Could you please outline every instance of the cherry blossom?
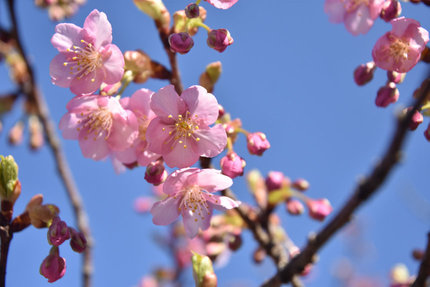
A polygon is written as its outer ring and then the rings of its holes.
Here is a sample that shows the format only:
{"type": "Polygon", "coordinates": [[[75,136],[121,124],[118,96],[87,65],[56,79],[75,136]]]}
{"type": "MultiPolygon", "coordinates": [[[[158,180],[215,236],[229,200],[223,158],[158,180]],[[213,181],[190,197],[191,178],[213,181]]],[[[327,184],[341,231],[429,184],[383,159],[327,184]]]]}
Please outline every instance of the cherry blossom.
{"type": "Polygon", "coordinates": [[[86,19],[83,28],[77,26],[73,24],[67,23],[58,24],[55,29],[55,33],[51,40],[52,45],[60,52],[50,63],[50,75],[53,83],[61,87],[70,87],[71,92],[77,95],[86,95],[91,94],[100,88],[101,83],[114,84],[120,81],[124,72],[124,59],[120,50],[116,45],[112,44],[112,28],[105,13],[93,10],[86,19]]]}
{"type": "Polygon", "coordinates": [[[238,0],[205,0],[208,2],[212,5],[216,7],[216,8],[223,9],[228,9],[232,7],[238,0]]]}
{"type": "Polygon", "coordinates": [[[421,27],[419,22],[413,19],[401,17],[395,19],[390,22],[392,25],[392,31],[388,32],[377,41],[372,51],[373,58],[376,65],[381,68],[390,71],[395,71],[401,73],[407,72],[413,68],[419,60],[421,56],[421,52],[424,50],[426,45],[429,40],[429,35],[428,31],[421,27]]]}
{"type": "Polygon", "coordinates": [[[150,105],[157,117],[152,120],[149,125],[146,132],[146,139],[148,143],[148,150],[162,155],[166,164],[170,167],[177,167],[181,168],[188,167],[196,163],[200,156],[213,157],[222,152],[227,142],[227,138],[225,130],[220,124],[210,127],[217,119],[218,115],[218,104],[215,97],[200,86],[193,86],[185,90],[180,98],[176,92],[173,85],[169,85],[156,92],[152,97],[150,105]]]}
{"type": "Polygon", "coordinates": [[[89,96],[75,96],[67,105],[68,112],[61,118],[59,126],[62,131],[63,137],[67,139],[77,139],[84,157],[100,160],[105,158],[114,151],[121,151],[131,146],[134,142],[138,135],[138,122],[133,112],[123,109],[118,99],[114,97],[108,97],[97,95],[89,96]]]}
{"type": "Polygon", "coordinates": [[[326,0],[324,6],[324,10],[329,16],[329,21],[336,23],[344,22],[346,28],[351,34],[356,35],[367,33],[373,25],[375,19],[378,18],[385,0],[326,0]]]}
{"type": "Polygon", "coordinates": [[[153,223],[157,225],[167,225],[176,220],[179,215],[183,216],[185,230],[188,237],[195,237],[198,233],[199,229],[204,230],[209,229],[213,208],[223,211],[240,206],[240,202],[231,199],[225,196],[220,196],[212,194],[216,191],[226,189],[232,185],[232,178],[221,174],[219,170],[210,169],[186,168],[173,172],[166,180],[163,185],[163,192],[168,195],[165,199],[154,204],[151,210],[153,217],[153,223]]]}

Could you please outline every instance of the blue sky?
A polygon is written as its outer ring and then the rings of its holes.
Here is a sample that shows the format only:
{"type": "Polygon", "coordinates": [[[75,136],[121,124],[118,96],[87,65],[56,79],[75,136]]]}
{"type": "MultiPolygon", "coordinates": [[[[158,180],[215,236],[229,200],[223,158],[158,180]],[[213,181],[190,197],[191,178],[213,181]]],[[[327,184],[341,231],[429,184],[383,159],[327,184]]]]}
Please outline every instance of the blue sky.
{"type": "MultiPolygon", "coordinates": [[[[356,66],[371,60],[371,49],[378,38],[391,29],[390,25],[378,19],[368,34],[355,37],[349,34],[343,26],[329,23],[323,9],[323,1],[247,1],[241,0],[232,8],[226,11],[214,9],[206,1],[202,4],[208,11],[207,24],[212,28],[228,28],[236,42],[221,54],[207,47],[205,34],[202,30],[194,37],[195,45],[188,55],[178,56],[184,87],[197,84],[199,76],[208,63],[220,60],[223,64],[223,73],[214,91],[218,100],[232,116],[241,118],[245,129],[265,132],[272,146],[261,158],[247,154],[245,140],[241,137],[234,148],[247,162],[246,170],[257,168],[264,174],[271,170],[280,170],[292,179],[305,178],[310,182],[309,196],[317,198],[327,197],[337,211],[351,193],[358,180],[369,172],[384,150],[393,131],[394,113],[410,102],[412,93],[423,77],[427,67],[420,62],[407,76],[404,83],[400,85],[400,101],[382,110],[374,105],[376,90],[386,82],[385,71],[377,70],[373,81],[365,87],[356,87],[351,75],[356,66]]],[[[135,286],[143,275],[149,273],[154,267],[169,264],[169,257],[153,243],[153,234],[166,232],[167,228],[152,225],[151,216],[136,215],[132,207],[136,197],[150,194],[150,187],[144,180],[144,167],[116,175],[109,161],[95,162],[82,156],[77,141],[61,141],[85,203],[95,241],[94,256],[95,263],[94,286],[135,286]]],[[[360,257],[354,256],[354,266],[359,274],[376,277],[386,284],[390,267],[402,261],[415,273],[419,266],[410,258],[412,248],[424,247],[430,220],[430,207],[427,180],[429,165],[429,144],[422,135],[429,121],[425,119],[424,124],[410,135],[404,150],[404,158],[377,195],[357,214],[356,219],[363,228],[358,241],[366,246],[360,257]]],[[[49,78],[49,63],[56,53],[50,42],[56,24],[49,20],[45,11],[35,8],[33,2],[17,1],[18,15],[25,46],[35,66],[38,83],[48,102],[53,121],[57,123],[66,110],[65,105],[73,96],[69,90],[52,85],[49,78]]],[[[75,16],[67,20],[81,26],[86,16],[94,9],[105,12],[113,27],[113,41],[122,50],[142,49],[155,60],[167,65],[167,60],[152,21],[138,10],[131,1],[88,0],[75,16]]],[[[4,131],[0,140],[0,154],[13,154],[19,165],[23,190],[15,211],[20,212],[34,194],[44,193],[45,201],[59,205],[62,219],[73,225],[73,214],[55,170],[51,152],[45,147],[35,154],[24,145],[10,148],[4,131]]],[[[10,252],[7,282],[9,286],[48,286],[47,280],[38,273],[39,265],[49,251],[45,230],[28,229],[14,236],[10,252]]],[[[232,256],[228,265],[216,271],[220,286],[257,286],[275,272],[274,266],[268,258],[259,266],[252,264],[251,255],[257,244],[245,230],[243,247],[232,256]]],[[[306,280],[306,286],[336,286],[330,272],[339,258],[353,255],[344,236],[338,235],[320,252],[320,261],[306,280]]],[[[322,224],[311,220],[305,215],[291,218],[280,205],[277,210],[288,233],[300,247],[304,244],[309,233],[320,229],[322,224]]],[[[58,286],[79,286],[80,257],[65,246],[60,251],[67,261],[68,268],[65,277],[54,284],[58,286]]],[[[402,3],[404,16],[418,19],[424,28],[430,29],[427,6],[402,3]]],[[[243,202],[252,202],[243,178],[234,180],[233,190],[243,202]]],[[[151,79],[143,85],[131,85],[123,95],[130,96],[137,88],[144,87],[156,91],[168,83],[151,79]]],[[[0,67],[0,92],[11,89],[5,66],[0,67]]],[[[172,13],[186,6],[188,1],[166,0],[165,4],[172,13]]],[[[6,130],[22,115],[18,108],[3,120],[6,130]]],[[[4,6],[0,13],[4,20],[4,6]]]]}

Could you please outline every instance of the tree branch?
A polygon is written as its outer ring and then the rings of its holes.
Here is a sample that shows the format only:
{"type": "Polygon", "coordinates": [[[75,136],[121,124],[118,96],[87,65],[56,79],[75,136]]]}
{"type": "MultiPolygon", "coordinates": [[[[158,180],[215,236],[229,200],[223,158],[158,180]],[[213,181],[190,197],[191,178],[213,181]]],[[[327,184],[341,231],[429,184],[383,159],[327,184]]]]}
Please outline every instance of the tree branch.
{"type": "Polygon", "coordinates": [[[430,234],[429,232],[427,236],[428,238],[427,245],[425,253],[421,263],[420,266],[418,274],[414,282],[411,286],[412,287],[425,287],[426,285],[426,279],[429,277],[430,273],[430,234]]]}
{"type": "Polygon", "coordinates": [[[54,127],[51,121],[48,108],[43,96],[39,91],[36,84],[34,72],[26,54],[19,35],[18,26],[14,4],[15,0],[7,0],[8,9],[12,24],[12,28],[11,35],[15,38],[17,48],[26,65],[30,80],[23,84],[21,88],[23,93],[30,102],[34,104],[37,110],[37,114],[40,119],[44,129],[45,136],[54,157],[59,175],[62,181],[69,199],[73,208],[79,231],[82,232],[87,240],[87,247],[83,254],[83,286],[87,287],[91,286],[92,264],[92,239],[87,216],[83,206],[81,196],[76,186],[66,159],[54,127]]]}
{"type": "Polygon", "coordinates": [[[410,120],[411,121],[413,113],[419,109],[429,95],[430,87],[430,78],[425,80],[421,86],[420,94],[411,110],[403,117],[398,119],[397,126],[391,141],[385,154],[382,159],[374,168],[369,177],[361,181],[350,198],[342,208],[320,232],[308,242],[307,246],[273,277],[262,286],[271,286],[277,282],[287,283],[291,281],[294,275],[303,271],[306,265],[312,262],[314,257],[319,249],[338,231],[350,220],[353,213],[373,195],[384,182],[401,156],[400,152],[406,137],[410,120]]]}

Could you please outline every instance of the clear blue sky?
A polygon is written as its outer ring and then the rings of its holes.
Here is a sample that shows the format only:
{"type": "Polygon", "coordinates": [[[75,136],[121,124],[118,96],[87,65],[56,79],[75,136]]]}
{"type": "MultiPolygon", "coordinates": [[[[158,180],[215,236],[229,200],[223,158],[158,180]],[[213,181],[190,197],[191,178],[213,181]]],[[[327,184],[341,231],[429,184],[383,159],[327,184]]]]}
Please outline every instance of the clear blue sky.
{"type": "MultiPolygon", "coordinates": [[[[422,78],[426,67],[421,63],[409,73],[400,88],[400,102],[385,109],[374,106],[375,91],[386,82],[385,71],[378,70],[372,83],[364,87],[356,87],[351,74],[357,65],[371,60],[371,49],[378,38],[392,27],[379,19],[369,33],[358,37],[351,36],[342,25],[331,24],[323,11],[323,1],[252,1],[240,0],[232,9],[224,11],[215,9],[204,1],[203,5],[208,11],[207,23],[211,28],[228,28],[236,42],[221,54],[207,47],[205,33],[201,30],[195,37],[195,46],[189,54],[178,57],[185,88],[198,83],[199,75],[208,63],[221,60],[224,70],[214,93],[218,100],[232,116],[241,118],[245,129],[265,132],[272,146],[262,157],[249,156],[243,137],[234,149],[247,160],[247,171],[258,167],[264,175],[271,170],[280,170],[291,178],[306,178],[311,184],[308,195],[315,198],[328,197],[336,211],[349,196],[360,177],[367,174],[384,150],[393,130],[394,112],[410,102],[413,91],[422,78]]],[[[142,168],[116,175],[109,161],[99,163],[82,157],[77,141],[63,141],[62,143],[87,209],[95,242],[94,256],[95,264],[94,286],[136,286],[142,276],[157,266],[169,264],[169,258],[153,243],[152,236],[155,232],[166,232],[167,228],[152,225],[151,217],[136,214],[132,208],[135,197],[150,194],[150,188],[143,178],[146,169],[142,168]]],[[[404,159],[378,194],[358,213],[357,220],[363,225],[362,242],[366,247],[354,264],[359,274],[377,277],[387,284],[389,270],[396,263],[403,262],[415,273],[419,266],[411,260],[411,249],[424,246],[430,220],[430,196],[428,192],[429,144],[422,135],[429,121],[425,118],[425,123],[412,133],[406,146],[404,159]]],[[[26,48],[35,66],[39,84],[47,99],[53,120],[58,123],[72,94],[68,90],[52,85],[49,78],[49,64],[56,52],[49,42],[56,24],[48,20],[46,11],[35,8],[32,1],[17,0],[19,21],[26,48]]],[[[122,51],[141,48],[154,59],[167,65],[167,60],[152,21],[136,9],[132,1],[113,1],[89,0],[74,17],[67,20],[80,26],[93,8],[105,12],[113,27],[113,41],[122,51]]],[[[44,193],[45,201],[59,205],[62,219],[73,225],[73,216],[62,186],[56,174],[50,151],[46,147],[36,153],[30,152],[26,146],[10,147],[3,131],[0,142],[0,154],[13,154],[19,164],[22,194],[16,206],[18,213],[35,193],[44,193]]],[[[49,251],[45,230],[30,228],[15,236],[11,245],[7,282],[9,286],[48,286],[47,280],[38,273],[39,265],[49,251]]],[[[220,286],[257,286],[275,272],[274,266],[268,258],[259,267],[252,263],[251,254],[257,245],[245,230],[244,246],[232,256],[228,266],[216,271],[220,286]]],[[[352,255],[341,236],[337,236],[320,252],[320,260],[313,272],[305,281],[307,286],[336,286],[330,274],[333,265],[340,257],[352,255]]],[[[299,218],[288,216],[283,208],[277,208],[288,233],[299,246],[303,245],[309,232],[319,230],[322,225],[311,220],[305,215],[299,218]]],[[[58,286],[79,286],[81,258],[64,245],[60,251],[67,261],[68,268],[65,277],[54,284],[58,286]]],[[[430,29],[429,7],[403,3],[403,15],[419,20],[425,28],[430,29]]],[[[232,188],[242,201],[251,201],[243,179],[237,179],[232,188]]],[[[178,0],[166,0],[165,4],[171,12],[184,8],[189,2],[178,0]]],[[[1,66],[0,92],[10,90],[5,67],[1,66]]],[[[141,86],[155,91],[168,83],[152,80],[141,86]]],[[[16,110],[3,120],[7,129],[21,116],[16,110]]],[[[125,95],[131,95],[138,86],[127,88],[125,95]]],[[[0,13],[3,23],[5,11],[2,6],[0,13]]]]}

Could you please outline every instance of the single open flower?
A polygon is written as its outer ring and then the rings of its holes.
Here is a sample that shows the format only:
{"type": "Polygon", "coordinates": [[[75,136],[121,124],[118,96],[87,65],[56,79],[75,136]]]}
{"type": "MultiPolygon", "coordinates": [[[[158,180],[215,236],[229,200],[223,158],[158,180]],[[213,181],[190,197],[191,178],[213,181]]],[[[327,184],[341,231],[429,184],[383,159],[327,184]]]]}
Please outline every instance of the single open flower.
{"type": "Polygon", "coordinates": [[[146,139],[148,143],[148,150],[162,155],[166,164],[170,167],[177,167],[181,168],[188,167],[196,163],[200,156],[209,157],[214,157],[222,152],[227,142],[227,138],[225,130],[220,124],[210,127],[217,119],[218,115],[218,104],[215,97],[200,86],[193,86],[185,90],[180,98],[176,92],[173,85],[169,85],[157,91],[152,97],[150,105],[157,117],[152,120],[149,125],[146,132],[146,139]]]}
{"type": "Polygon", "coordinates": [[[133,112],[123,109],[117,98],[94,95],[89,96],[75,96],[67,105],[68,112],[61,118],[59,126],[64,138],[69,139],[77,139],[84,157],[91,158],[95,160],[101,160],[105,158],[114,151],[121,151],[131,146],[134,142],[138,135],[138,122],[133,112]]]}
{"type": "Polygon", "coordinates": [[[394,71],[401,73],[406,73],[414,67],[420,59],[422,50],[423,52],[429,39],[429,35],[428,31],[421,27],[419,22],[412,19],[402,17],[394,19],[390,22],[392,25],[392,31],[388,32],[377,41],[372,51],[373,60],[377,66],[385,70],[394,71]]]}
{"type": "Polygon", "coordinates": [[[120,81],[124,72],[124,59],[120,50],[116,45],[112,44],[112,28],[105,13],[93,10],[86,19],[83,28],[77,26],[73,24],[67,23],[58,24],[55,29],[55,33],[51,40],[52,45],[60,52],[51,62],[50,67],[50,75],[53,83],[61,87],[70,87],[71,92],[77,95],[91,94],[100,88],[101,83],[114,84],[120,81]]]}
{"type": "Polygon", "coordinates": [[[185,168],[174,172],[167,178],[163,185],[163,192],[169,196],[167,198],[154,204],[151,210],[153,217],[153,223],[157,225],[167,225],[175,221],[180,214],[183,216],[185,230],[188,237],[195,237],[200,229],[205,230],[209,227],[213,209],[224,211],[240,206],[240,202],[233,200],[228,197],[211,194],[217,191],[226,189],[232,185],[232,180],[230,177],[223,175],[217,170],[211,169],[185,168]]]}
{"type": "Polygon", "coordinates": [[[373,25],[375,19],[378,18],[385,0],[326,0],[324,6],[324,10],[329,16],[329,22],[338,23],[344,22],[346,28],[351,34],[356,35],[367,33],[373,25]]]}

